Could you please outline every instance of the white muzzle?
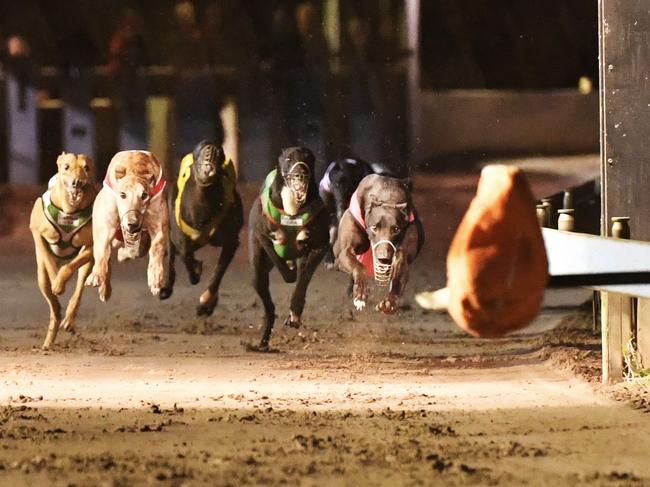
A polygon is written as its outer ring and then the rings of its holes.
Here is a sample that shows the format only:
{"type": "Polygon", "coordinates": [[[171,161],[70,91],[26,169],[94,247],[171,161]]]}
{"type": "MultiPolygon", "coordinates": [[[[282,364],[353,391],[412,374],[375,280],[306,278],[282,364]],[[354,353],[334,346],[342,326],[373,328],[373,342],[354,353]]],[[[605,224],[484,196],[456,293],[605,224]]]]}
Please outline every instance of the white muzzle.
{"type": "Polygon", "coordinates": [[[373,262],[374,278],[378,285],[383,286],[388,286],[393,276],[393,272],[396,253],[396,246],[389,240],[380,240],[371,246],[372,252],[373,262]],[[386,264],[379,261],[375,253],[375,249],[382,244],[389,244],[393,249],[393,256],[390,264],[386,264]]]}

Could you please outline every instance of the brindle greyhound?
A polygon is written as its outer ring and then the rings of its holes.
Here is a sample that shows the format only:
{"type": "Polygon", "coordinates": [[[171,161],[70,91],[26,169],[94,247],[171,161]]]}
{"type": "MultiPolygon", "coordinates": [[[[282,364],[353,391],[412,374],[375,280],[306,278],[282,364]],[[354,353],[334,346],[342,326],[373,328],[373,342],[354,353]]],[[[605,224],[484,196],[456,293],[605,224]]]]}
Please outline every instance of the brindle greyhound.
{"type": "Polygon", "coordinates": [[[334,268],[335,263],[333,248],[334,244],[337,239],[338,227],[341,218],[349,205],[352,195],[363,178],[375,172],[369,163],[357,158],[348,158],[333,161],[326,170],[319,184],[319,193],[330,216],[330,227],[329,231],[330,243],[325,259],[325,264],[328,269],[334,268]]]}
{"type": "Polygon", "coordinates": [[[412,203],[409,181],[375,174],[365,177],[361,182],[340,222],[337,241],[333,250],[337,257],[339,268],[352,276],[352,298],[355,306],[359,311],[365,307],[367,299],[367,277],[373,277],[380,286],[388,286],[388,295],[378,303],[376,309],[387,314],[395,313],[408,278],[408,267],[417,256],[424,242],[424,232],[412,203]]]}
{"type": "Polygon", "coordinates": [[[302,147],[293,147],[284,150],[281,154],[275,169],[268,175],[258,198],[251,209],[249,220],[249,244],[251,264],[254,270],[254,286],[263,304],[265,312],[265,321],[263,333],[259,347],[248,347],[255,351],[269,351],[269,343],[275,320],[275,307],[269,291],[269,274],[273,266],[277,267],[285,282],[296,284],[291,300],[289,315],[285,321],[285,325],[297,328],[301,326],[301,316],[304,308],[307,289],[314,272],[323,258],[328,245],[328,215],[318,194],[318,188],[314,178],[315,157],[309,149],[302,147]]]}
{"type": "Polygon", "coordinates": [[[66,331],[74,331],[76,315],[79,307],[85,280],[90,272],[93,260],[93,241],[92,226],[88,224],[92,216],[92,205],[98,191],[94,178],[94,166],[91,159],[81,154],[62,153],[57,159],[58,172],[49,182],[48,189],[34,204],[30,220],[30,226],[35,246],[39,287],[50,308],[50,317],[47,334],[42,349],[49,349],[53,344],[60,325],[66,331]],[[57,297],[63,293],[67,282],[78,269],[78,280],[67,307],[64,319],[61,322],[61,306],[57,297]]]}
{"type": "Polygon", "coordinates": [[[243,225],[243,208],[240,196],[236,190],[237,173],[231,160],[226,158],[222,148],[209,141],[202,141],[181,162],[177,183],[169,195],[170,228],[171,248],[168,257],[168,280],[161,292],[160,299],[167,299],[172,295],[175,278],[174,261],[176,253],[180,254],[192,284],[198,284],[202,271],[202,262],[194,258],[194,252],[208,244],[222,249],[206,290],[201,294],[197,308],[197,315],[208,316],[212,314],[217,304],[220,283],[239,246],[239,233],[243,225]]]}

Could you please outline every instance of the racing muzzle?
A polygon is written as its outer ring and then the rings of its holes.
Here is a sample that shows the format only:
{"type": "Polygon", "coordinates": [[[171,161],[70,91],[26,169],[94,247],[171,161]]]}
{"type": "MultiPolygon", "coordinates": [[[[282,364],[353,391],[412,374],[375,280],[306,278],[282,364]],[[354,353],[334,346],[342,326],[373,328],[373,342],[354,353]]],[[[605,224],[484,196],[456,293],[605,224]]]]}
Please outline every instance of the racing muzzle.
{"type": "Polygon", "coordinates": [[[129,210],[120,218],[120,223],[125,245],[130,247],[139,245],[142,231],[142,225],[143,225],[145,209],[141,211],[135,210],[129,210]]]}
{"type": "Polygon", "coordinates": [[[288,172],[283,173],[284,184],[291,190],[297,203],[302,204],[306,201],[311,173],[309,166],[305,163],[300,161],[291,166],[288,172]],[[297,171],[297,167],[304,167],[305,172],[297,171]]]}
{"type": "Polygon", "coordinates": [[[373,261],[374,278],[378,285],[383,286],[388,286],[393,276],[394,265],[397,251],[395,244],[389,240],[381,240],[371,245],[373,261]],[[392,248],[391,257],[388,259],[381,258],[377,256],[377,248],[381,245],[387,245],[392,248]],[[390,261],[389,263],[385,261],[390,261]]]}

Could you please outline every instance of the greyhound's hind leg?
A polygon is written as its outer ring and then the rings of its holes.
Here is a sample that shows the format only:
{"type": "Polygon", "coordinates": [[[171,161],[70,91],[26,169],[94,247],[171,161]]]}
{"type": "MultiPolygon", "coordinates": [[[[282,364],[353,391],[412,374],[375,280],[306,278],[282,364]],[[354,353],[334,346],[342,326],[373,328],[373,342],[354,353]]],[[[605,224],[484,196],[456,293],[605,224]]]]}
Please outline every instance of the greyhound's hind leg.
{"type": "Polygon", "coordinates": [[[315,271],[323,258],[325,253],[324,249],[312,250],[301,264],[298,267],[298,271],[297,282],[291,298],[290,309],[290,313],[285,321],[285,325],[295,328],[299,328],[302,324],[301,318],[305,303],[307,289],[315,271]]]}
{"type": "Polygon", "coordinates": [[[167,266],[168,270],[166,282],[160,292],[159,297],[160,300],[164,300],[169,298],[172,295],[176,277],[175,266],[176,248],[170,240],[170,246],[167,257],[167,266]]]}
{"type": "Polygon", "coordinates": [[[183,261],[189,276],[190,283],[195,286],[200,280],[202,273],[202,262],[194,258],[194,250],[187,250],[183,255],[183,261]]]}
{"type": "Polygon", "coordinates": [[[49,275],[45,265],[44,258],[37,255],[37,262],[38,282],[40,290],[48,303],[50,310],[50,314],[47,334],[42,347],[45,350],[49,349],[53,345],[59,329],[61,317],[61,307],[57,297],[53,293],[51,289],[51,283],[49,275]]]}
{"type": "Polygon", "coordinates": [[[85,281],[91,270],[93,264],[92,261],[83,265],[78,271],[78,276],[77,283],[66,309],[66,313],[61,325],[63,329],[69,332],[75,332],[75,322],[83,291],[85,281]]]}
{"type": "Polygon", "coordinates": [[[269,344],[275,320],[275,307],[269,289],[269,274],[272,267],[271,261],[260,246],[258,242],[255,242],[255,246],[252,264],[254,268],[254,287],[263,304],[265,313],[264,327],[262,337],[258,347],[251,346],[249,349],[254,351],[269,352],[269,344]]]}
{"type": "Polygon", "coordinates": [[[218,302],[218,295],[220,283],[239,246],[239,240],[234,241],[223,246],[216,266],[211,277],[208,287],[201,295],[197,309],[197,315],[202,316],[208,316],[212,314],[218,302]]]}

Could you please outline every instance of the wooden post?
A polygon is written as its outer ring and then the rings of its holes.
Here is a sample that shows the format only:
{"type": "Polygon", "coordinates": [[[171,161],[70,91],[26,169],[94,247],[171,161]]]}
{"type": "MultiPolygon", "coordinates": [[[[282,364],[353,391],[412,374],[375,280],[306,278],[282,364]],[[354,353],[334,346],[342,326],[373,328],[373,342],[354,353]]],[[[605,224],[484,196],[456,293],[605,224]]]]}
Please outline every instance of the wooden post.
{"type": "Polygon", "coordinates": [[[621,381],[623,376],[622,331],[621,323],[622,319],[622,310],[621,295],[615,293],[601,292],[601,314],[602,350],[602,379],[603,383],[610,384],[621,381]]]}
{"type": "Polygon", "coordinates": [[[238,175],[239,175],[239,127],[237,106],[234,98],[228,98],[224,104],[220,111],[220,116],[224,133],[224,141],[223,146],[226,156],[230,158],[234,164],[238,175]]]}
{"type": "Polygon", "coordinates": [[[172,102],[170,98],[165,96],[152,96],[147,99],[147,119],[149,139],[148,144],[148,149],[158,158],[165,168],[169,170],[172,165],[173,159],[173,152],[171,148],[171,140],[173,140],[171,128],[172,121],[172,102]]]}
{"type": "MultiPolygon", "coordinates": [[[[650,194],[647,190],[647,170],[644,158],[639,155],[650,151],[650,86],[641,71],[650,64],[650,26],[646,2],[622,0],[599,0],[599,45],[601,161],[602,199],[601,236],[609,235],[608,223],[614,215],[630,215],[635,239],[649,241],[650,237],[650,194]]],[[[638,352],[648,364],[650,324],[650,314],[645,300],[638,300],[636,329],[629,333],[626,327],[618,333],[613,322],[603,323],[603,378],[610,382],[618,378],[618,356],[622,347],[628,345],[622,341],[636,333],[638,352]]],[[[621,316],[619,312],[610,309],[602,316],[621,316]]],[[[608,299],[608,308],[612,308],[612,299],[608,299]]]]}
{"type": "Polygon", "coordinates": [[[642,367],[646,369],[650,369],[650,299],[638,299],[637,308],[637,328],[636,333],[637,351],[642,367]]]}
{"type": "MultiPolygon", "coordinates": [[[[602,315],[602,381],[609,384],[621,381],[623,377],[624,356],[632,337],[632,298],[616,293],[601,293],[602,315]]],[[[630,238],[629,226],[626,218],[612,218],[614,224],[612,228],[612,235],[616,238],[630,238]]]]}

